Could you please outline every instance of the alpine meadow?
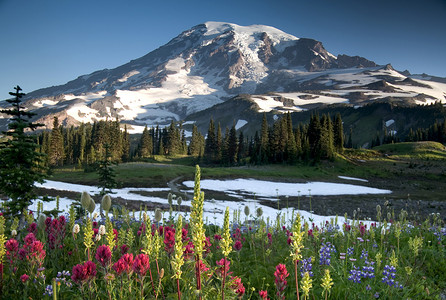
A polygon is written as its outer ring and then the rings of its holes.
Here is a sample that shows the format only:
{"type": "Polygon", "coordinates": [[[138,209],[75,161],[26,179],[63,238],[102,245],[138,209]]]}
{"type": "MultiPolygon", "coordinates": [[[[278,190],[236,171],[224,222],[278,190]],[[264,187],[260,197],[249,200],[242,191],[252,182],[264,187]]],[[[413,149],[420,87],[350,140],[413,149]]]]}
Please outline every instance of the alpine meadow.
{"type": "Polygon", "coordinates": [[[0,299],[365,299],[446,299],[446,146],[446,78],[397,70],[390,64],[381,65],[365,57],[330,53],[319,40],[298,37],[266,24],[245,26],[224,22],[206,22],[189,28],[156,49],[116,68],[98,70],[62,84],[38,89],[25,94],[18,85],[0,105],[0,299]]]}

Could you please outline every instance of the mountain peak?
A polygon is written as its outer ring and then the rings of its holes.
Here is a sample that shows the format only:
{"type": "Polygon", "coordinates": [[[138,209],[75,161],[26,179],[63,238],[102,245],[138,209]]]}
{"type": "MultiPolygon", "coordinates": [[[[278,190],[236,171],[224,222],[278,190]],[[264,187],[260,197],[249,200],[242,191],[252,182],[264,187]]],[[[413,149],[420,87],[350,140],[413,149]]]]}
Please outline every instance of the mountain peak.
{"type": "MultiPolygon", "coordinates": [[[[190,28],[157,49],[124,65],[111,69],[106,69],[81,76],[63,85],[46,88],[28,93],[26,107],[35,111],[40,117],[39,122],[51,125],[53,116],[58,116],[60,121],[69,125],[114,118],[135,126],[166,124],[173,120],[179,121],[194,113],[202,111],[233,97],[238,94],[258,94],[274,92],[299,92],[311,90],[328,90],[345,87],[362,86],[380,80],[387,79],[392,80],[403,77],[387,65],[387,71],[378,71],[379,68],[386,68],[359,56],[340,55],[336,57],[327,51],[321,42],[310,38],[299,38],[268,25],[253,25],[245,26],[222,22],[207,22],[190,28]]],[[[7,124],[0,114],[0,129],[7,124]]],[[[429,90],[415,92],[429,95],[429,90]]],[[[338,96],[335,101],[347,101],[338,96]]],[[[439,98],[438,94],[432,94],[435,99],[439,98]]],[[[296,101],[302,101],[297,96],[296,101]]]]}
{"type": "Polygon", "coordinates": [[[213,35],[218,35],[226,33],[230,31],[243,35],[248,36],[252,36],[256,34],[265,33],[269,35],[273,42],[278,43],[276,42],[285,41],[298,40],[298,38],[290,34],[288,34],[274,27],[269,26],[265,25],[256,25],[243,26],[231,23],[209,21],[203,24],[206,27],[207,31],[204,36],[213,35]]]}

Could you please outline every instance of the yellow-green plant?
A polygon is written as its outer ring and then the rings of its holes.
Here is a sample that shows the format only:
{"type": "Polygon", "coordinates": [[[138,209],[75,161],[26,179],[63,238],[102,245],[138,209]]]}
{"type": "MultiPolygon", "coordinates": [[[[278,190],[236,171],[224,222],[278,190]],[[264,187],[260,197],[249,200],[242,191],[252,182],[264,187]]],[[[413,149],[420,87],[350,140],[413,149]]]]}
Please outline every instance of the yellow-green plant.
{"type": "Polygon", "coordinates": [[[72,229],[73,229],[75,222],[76,216],[76,212],[74,206],[75,205],[71,205],[69,209],[69,228],[72,229]]]}
{"type": "Polygon", "coordinates": [[[111,251],[113,252],[113,250],[116,244],[115,237],[113,230],[113,224],[110,219],[107,212],[106,217],[106,239],[111,251]]]}
{"type": "Polygon", "coordinates": [[[151,228],[151,222],[149,217],[146,216],[148,215],[144,215],[145,223],[146,226],[145,237],[143,241],[143,247],[142,252],[150,256],[152,255],[153,251],[153,247],[154,239],[152,235],[151,228]]]}
{"type": "Polygon", "coordinates": [[[0,217],[0,266],[3,262],[3,258],[6,253],[5,242],[6,244],[7,239],[5,235],[5,219],[2,214],[0,217]]]}
{"type": "Polygon", "coordinates": [[[396,268],[398,265],[398,259],[396,255],[394,250],[392,250],[392,254],[390,258],[390,265],[396,268]]]}
{"type": "Polygon", "coordinates": [[[410,238],[408,243],[410,248],[412,251],[414,255],[414,257],[417,257],[422,246],[423,241],[422,237],[417,236],[413,238],[410,238]]]}
{"type": "Polygon", "coordinates": [[[94,233],[92,226],[92,221],[87,217],[85,225],[83,229],[84,229],[84,242],[83,242],[86,248],[87,254],[87,260],[90,261],[91,259],[90,254],[90,250],[92,247],[94,243],[93,239],[94,233]]]}
{"type": "Polygon", "coordinates": [[[326,295],[325,296],[325,299],[327,299],[330,292],[331,288],[333,285],[333,281],[330,275],[330,273],[329,269],[325,269],[323,278],[322,279],[321,287],[323,288],[322,296],[326,295]]]}
{"type": "Polygon", "coordinates": [[[312,287],[312,278],[311,280],[308,270],[306,273],[305,271],[302,281],[302,289],[304,297],[304,299],[308,299],[306,298],[309,297],[309,293],[312,287]]]}
{"type": "Polygon", "coordinates": [[[174,257],[171,262],[172,268],[174,273],[172,277],[172,278],[176,278],[178,299],[180,300],[181,298],[180,286],[179,282],[181,278],[182,273],[181,268],[182,267],[184,263],[183,254],[184,249],[182,239],[182,217],[183,216],[179,215],[175,234],[175,253],[174,257]]]}
{"type": "Polygon", "coordinates": [[[203,221],[203,216],[204,194],[200,189],[200,178],[201,174],[200,167],[196,165],[195,181],[194,188],[194,196],[192,202],[192,208],[190,217],[190,221],[192,237],[192,241],[194,246],[196,267],[197,289],[199,293],[199,299],[201,299],[201,283],[200,266],[200,262],[202,258],[202,254],[204,249],[205,238],[205,231],[203,221]]]}
{"type": "Polygon", "coordinates": [[[304,246],[303,243],[303,237],[306,231],[302,231],[301,226],[301,218],[299,213],[297,213],[294,224],[293,223],[292,231],[293,235],[291,237],[291,251],[290,256],[291,256],[294,263],[295,275],[296,289],[298,300],[299,298],[298,273],[297,266],[298,262],[302,259],[302,254],[301,252],[304,246]]]}
{"type": "Polygon", "coordinates": [[[223,229],[223,233],[222,237],[220,241],[220,246],[222,250],[222,252],[224,256],[223,271],[222,290],[222,299],[224,299],[224,290],[226,274],[226,264],[227,256],[231,253],[232,249],[232,243],[233,241],[231,237],[229,226],[229,207],[226,207],[224,219],[223,229]]]}

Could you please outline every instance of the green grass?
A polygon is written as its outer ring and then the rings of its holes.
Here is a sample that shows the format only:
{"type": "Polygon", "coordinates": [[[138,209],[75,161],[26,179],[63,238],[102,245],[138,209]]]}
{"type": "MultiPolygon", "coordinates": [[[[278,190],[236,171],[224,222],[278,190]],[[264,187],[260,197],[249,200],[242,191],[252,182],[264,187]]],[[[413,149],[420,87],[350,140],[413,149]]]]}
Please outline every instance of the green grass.
{"type": "Polygon", "coordinates": [[[428,142],[410,142],[391,144],[382,145],[374,148],[374,150],[399,158],[416,159],[446,159],[446,151],[445,146],[440,143],[427,141],[428,142]]]}

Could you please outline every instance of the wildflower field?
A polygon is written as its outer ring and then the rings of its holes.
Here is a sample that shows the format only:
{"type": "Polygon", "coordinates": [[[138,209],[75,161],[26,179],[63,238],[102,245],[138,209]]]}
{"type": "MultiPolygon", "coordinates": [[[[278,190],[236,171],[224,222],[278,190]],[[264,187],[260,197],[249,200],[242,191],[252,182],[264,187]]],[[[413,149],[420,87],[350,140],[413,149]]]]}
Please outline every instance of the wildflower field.
{"type": "Polygon", "coordinates": [[[194,197],[190,215],[173,211],[164,219],[162,212],[141,212],[137,219],[126,210],[110,212],[111,198],[105,195],[101,205],[106,218],[93,215],[95,204],[87,193],[83,194],[80,202],[82,209],[71,208],[68,214],[47,217],[40,211],[25,214],[25,224],[16,217],[7,217],[7,212],[0,216],[0,294],[2,299],[398,299],[443,299],[446,294],[446,228],[442,219],[435,214],[418,224],[410,221],[406,212],[387,211],[377,206],[376,222],[370,226],[343,216],[338,218],[345,221],[341,228],[336,219],[324,224],[315,224],[296,213],[289,219],[280,214],[274,219],[264,218],[260,208],[252,215],[239,212],[231,216],[226,209],[223,227],[203,223],[203,208],[204,194],[200,190],[200,168],[196,167],[194,197]]]}

